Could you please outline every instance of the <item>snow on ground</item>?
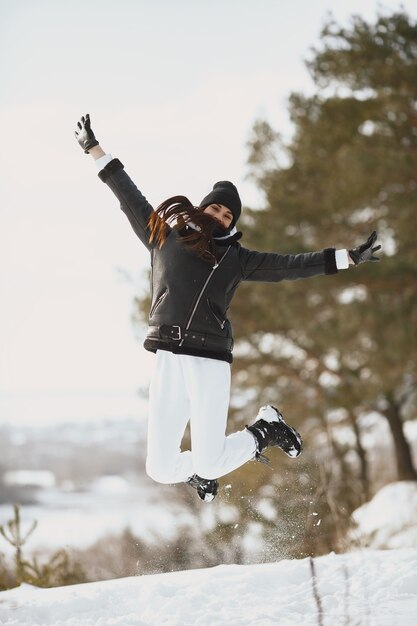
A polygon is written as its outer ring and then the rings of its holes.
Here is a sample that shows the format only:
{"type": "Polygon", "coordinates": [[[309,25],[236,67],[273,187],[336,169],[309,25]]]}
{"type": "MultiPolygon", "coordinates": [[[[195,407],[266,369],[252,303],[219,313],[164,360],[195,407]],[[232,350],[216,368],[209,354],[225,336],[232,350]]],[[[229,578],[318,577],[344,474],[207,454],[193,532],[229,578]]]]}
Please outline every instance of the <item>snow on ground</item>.
{"type": "MultiPolygon", "coordinates": [[[[319,624],[309,559],[297,560],[285,560],[275,563],[251,565],[221,565],[213,568],[120,579],[49,589],[38,589],[27,585],[0,593],[0,622],[2,626],[270,626],[306,626],[319,624]]],[[[330,554],[314,560],[317,579],[316,589],[321,601],[323,626],[362,624],[369,626],[415,626],[417,613],[417,548],[388,551],[360,551],[342,555],[330,554]]]]}
{"type": "Polygon", "coordinates": [[[374,549],[379,549],[409,547],[417,547],[417,483],[413,481],[399,481],[387,485],[380,489],[370,501],[354,511],[353,518],[358,526],[350,534],[350,538],[359,542],[361,546],[365,546],[374,549]]]}

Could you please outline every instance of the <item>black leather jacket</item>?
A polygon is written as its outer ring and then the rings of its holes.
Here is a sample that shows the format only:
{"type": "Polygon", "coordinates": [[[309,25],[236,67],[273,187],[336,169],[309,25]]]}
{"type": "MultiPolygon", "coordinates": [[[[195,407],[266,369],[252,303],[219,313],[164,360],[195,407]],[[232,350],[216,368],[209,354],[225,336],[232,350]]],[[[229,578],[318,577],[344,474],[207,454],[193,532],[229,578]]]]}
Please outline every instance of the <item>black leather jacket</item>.
{"type": "Polygon", "coordinates": [[[152,275],[152,302],[149,314],[149,329],[144,344],[145,349],[154,352],[159,349],[180,353],[206,357],[232,362],[233,337],[231,324],[227,318],[227,312],[235,292],[241,281],[259,281],[276,282],[337,273],[334,247],[322,251],[295,255],[257,252],[242,247],[233,235],[217,243],[219,259],[210,264],[193,253],[181,240],[181,231],[171,229],[162,248],[149,243],[148,218],[154,210],[124,170],[123,164],[117,159],[113,159],[98,174],[101,180],[107,184],[121,203],[121,208],[129,220],[135,233],[151,253],[152,275]]]}

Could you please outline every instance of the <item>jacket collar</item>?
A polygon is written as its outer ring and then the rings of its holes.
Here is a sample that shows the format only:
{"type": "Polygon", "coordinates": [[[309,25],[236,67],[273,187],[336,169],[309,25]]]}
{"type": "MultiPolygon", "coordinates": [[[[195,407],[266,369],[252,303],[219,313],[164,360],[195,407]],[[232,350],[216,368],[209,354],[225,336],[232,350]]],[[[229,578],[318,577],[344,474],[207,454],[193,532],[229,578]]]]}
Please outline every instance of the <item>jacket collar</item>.
{"type": "Polygon", "coordinates": [[[234,242],[240,240],[243,235],[242,231],[237,231],[235,227],[234,227],[231,232],[231,233],[223,237],[215,237],[213,238],[215,242],[221,245],[229,245],[234,242]]]}
{"type": "MultiPolygon", "coordinates": [[[[243,233],[237,230],[235,225],[230,232],[224,236],[218,237],[213,237],[215,242],[221,245],[229,245],[234,242],[240,239],[243,235],[243,233]]],[[[186,225],[196,230],[200,230],[200,228],[192,222],[190,220],[186,225]]]]}

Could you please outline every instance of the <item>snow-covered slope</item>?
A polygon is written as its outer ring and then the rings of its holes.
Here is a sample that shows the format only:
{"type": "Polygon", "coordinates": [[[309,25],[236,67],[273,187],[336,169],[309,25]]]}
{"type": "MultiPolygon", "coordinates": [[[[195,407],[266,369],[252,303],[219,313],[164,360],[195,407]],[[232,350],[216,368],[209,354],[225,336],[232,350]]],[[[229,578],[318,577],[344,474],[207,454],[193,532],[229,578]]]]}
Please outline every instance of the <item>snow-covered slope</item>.
{"type": "Polygon", "coordinates": [[[361,546],[376,549],[399,548],[417,548],[417,481],[400,481],[386,485],[376,493],[372,500],[359,508],[352,514],[357,526],[350,534],[350,539],[361,546]]]}
{"type": "MultiPolygon", "coordinates": [[[[0,593],[0,623],[4,626],[226,626],[306,626],[318,624],[318,611],[314,593],[309,559],[254,565],[222,565],[214,568],[121,579],[44,590],[26,586],[0,593]]],[[[405,549],[389,551],[362,551],[341,555],[330,554],[314,560],[317,579],[316,591],[322,606],[322,625],[327,626],[362,624],[382,626],[414,626],[417,622],[417,549],[405,549]]]]}

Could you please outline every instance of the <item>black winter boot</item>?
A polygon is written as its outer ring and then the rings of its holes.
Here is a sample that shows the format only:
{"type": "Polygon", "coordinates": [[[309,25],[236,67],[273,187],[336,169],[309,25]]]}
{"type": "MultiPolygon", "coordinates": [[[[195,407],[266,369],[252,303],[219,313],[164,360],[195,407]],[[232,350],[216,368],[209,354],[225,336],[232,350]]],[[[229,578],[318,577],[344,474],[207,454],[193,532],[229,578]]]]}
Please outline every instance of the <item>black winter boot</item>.
{"type": "Polygon", "coordinates": [[[202,478],[195,474],[185,482],[192,487],[196,489],[199,496],[204,502],[209,502],[213,500],[217,494],[218,490],[218,481],[215,479],[211,480],[202,478]]]}
{"type": "Polygon", "coordinates": [[[275,446],[280,448],[290,457],[295,458],[301,454],[303,444],[300,434],[293,428],[286,424],[282,415],[278,409],[270,405],[266,405],[260,409],[254,424],[245,428],[253,434],[257,442],[257,451],[254,459],[260,460],[265,462],[266,457],[261,454],[264,449],[270,446],[275,446]]]}

